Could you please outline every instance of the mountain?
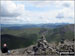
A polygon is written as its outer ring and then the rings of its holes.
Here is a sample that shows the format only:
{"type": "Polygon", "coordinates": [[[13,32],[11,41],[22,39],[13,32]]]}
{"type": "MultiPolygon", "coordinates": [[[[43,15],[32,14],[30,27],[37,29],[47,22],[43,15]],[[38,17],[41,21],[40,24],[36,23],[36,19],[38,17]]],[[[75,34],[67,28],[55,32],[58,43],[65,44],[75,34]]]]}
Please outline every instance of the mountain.
{"type": "Polygon", "coordinates": [[[62,39],[66,40],[65,39],[71,40],[74,39],[74,24],[69,24],[71,25],[68,25],[58,28],[53,29],[48,31],[48,33],[46,35],[47,41],[50,41],[48,42],[53,41],[61,41],[62,39]]]}
{"type": "Polygon", "coordinates": [[[63,26],[69,24],[67,23],[58,23],[52,24],[54,23],[49,23],[47,24],[0,24],[2,30],[3,29],[7,28],[10,29],[18,29],[31,28],[54,28],[63,26]]]}
{"type": "Polygon", "coordinates": [[[8,29],[8,28],[1,30],[1,36],[0,34],[1,38],[1,41],[2,45],[1,45],[2,47],[3,43],[7,43],[9,48],[12,49],[20,48],[27,47],[33,44],[36,44],[36,41],[40,38],[42,33],[44,33],[46,38],[48,42],[54,42],[60,41],[63,39],[67,40],[65,39],[72,40],[74,37],[74,24],[67,24],[69,25],[65,25],[60,27],[52,28],[54,29],[48,28],[26,28],[15,30],[17,29],[8,29]],[[12,47],[12,45],[13,45],[13,46],[12,47]]]}

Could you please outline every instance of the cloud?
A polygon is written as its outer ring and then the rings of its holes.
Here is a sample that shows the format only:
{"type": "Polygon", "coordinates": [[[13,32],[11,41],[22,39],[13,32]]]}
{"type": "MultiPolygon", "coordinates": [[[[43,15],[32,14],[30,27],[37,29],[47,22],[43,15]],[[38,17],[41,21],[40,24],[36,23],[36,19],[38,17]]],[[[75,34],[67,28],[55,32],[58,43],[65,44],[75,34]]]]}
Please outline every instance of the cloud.
{"type": "Polygon", "coordinates": [[[70,7],[70,4],[66,3],[64,4],[63,5],[63,6],[68,7],[70,7]]]}
{"type": "Polygon", "coordinates": [[[20,15],[23,10],[24,12],[24,5],[20,4],[16,4],[12,1],[1,1],[1,7],[0,16],[3,17],[15,17],[20,15]]]}
{"type": "Polygon", "coordinates": [[[56,18],[60,19],[64,18],[64,15],[59,13],[56,17],[56,18]]]}
{"type": "Polygon", "coordinates": [[[2,9],[1,12],[0,16],[1,18],[1,23],[8,24],[32,24],[47,23],[74,23],[74,2],[72,1],[61,1],[63,2],[59,1],[22,1],[24,2],[20,1],[22,2],[18,1],[13,2],[15,1],[2,1],[1,4],[2,7],[0,8],[2,9]]]}

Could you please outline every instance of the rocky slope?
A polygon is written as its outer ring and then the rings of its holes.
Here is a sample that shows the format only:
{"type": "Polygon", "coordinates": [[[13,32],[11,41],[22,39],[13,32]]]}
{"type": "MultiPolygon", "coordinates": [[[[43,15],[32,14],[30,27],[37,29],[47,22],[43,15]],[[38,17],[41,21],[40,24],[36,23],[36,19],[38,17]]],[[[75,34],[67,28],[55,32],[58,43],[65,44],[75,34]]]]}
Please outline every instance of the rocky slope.
{"type": "MultiPolygon", "coordinates": [[[[42,38],[41,36],[41,40],[40,38],[35,45],[32,45],[26,48],[17,49],[11,50],[10,49],[10,54],[4,53],[6,54],[2,54],[0,53],[2,56],[7,56],[12,55],[10,56],[18,55],[22,55],[20,56],[24,55],[26,56],[29,55],[53,55],[60,56],[60,52],[73,52],[74,54],[74,41],[70,41],[66,40],[62,42],[64,43],[61,42],[57,43],[57,44],[53,42],[54,43],[48,43],[45,38],[44,35],[42,38]]],[[[73,53],[72,55],[74,55],[73,53]]]]}

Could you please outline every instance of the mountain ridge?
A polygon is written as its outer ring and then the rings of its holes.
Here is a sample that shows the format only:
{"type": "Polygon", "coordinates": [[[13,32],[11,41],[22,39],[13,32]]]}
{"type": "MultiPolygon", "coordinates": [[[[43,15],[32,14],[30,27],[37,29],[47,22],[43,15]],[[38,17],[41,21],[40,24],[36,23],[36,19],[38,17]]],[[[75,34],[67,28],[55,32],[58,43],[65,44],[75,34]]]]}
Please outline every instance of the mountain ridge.
{"type": "Polygon", "coordinates": [[[50,23],[48,24],[14,24],[16,25],[12,24],[0,24],[1,28],[2,29],[6,28],[13,29],[18,29],[31,28],[53,28],[60,27],[66,25],[68,25],[68,23],[60,23],[52,24],[54,23],[50,23]]]}

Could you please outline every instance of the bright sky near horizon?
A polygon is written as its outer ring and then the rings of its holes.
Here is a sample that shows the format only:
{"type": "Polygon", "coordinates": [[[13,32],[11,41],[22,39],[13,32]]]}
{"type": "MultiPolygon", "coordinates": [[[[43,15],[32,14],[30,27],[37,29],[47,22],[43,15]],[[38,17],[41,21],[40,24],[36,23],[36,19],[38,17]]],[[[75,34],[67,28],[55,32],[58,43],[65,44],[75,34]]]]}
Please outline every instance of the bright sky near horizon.
{"type": "Polygon", "coordinates": [[[0,13],[0,15],[1,19],[0,17],[1,24],[32,24],[47,23],[74,23],[74,1],[0,1],[1,3],[1,5],[0,10],[1,8],[0,13]]]}

